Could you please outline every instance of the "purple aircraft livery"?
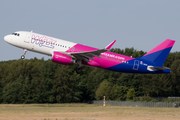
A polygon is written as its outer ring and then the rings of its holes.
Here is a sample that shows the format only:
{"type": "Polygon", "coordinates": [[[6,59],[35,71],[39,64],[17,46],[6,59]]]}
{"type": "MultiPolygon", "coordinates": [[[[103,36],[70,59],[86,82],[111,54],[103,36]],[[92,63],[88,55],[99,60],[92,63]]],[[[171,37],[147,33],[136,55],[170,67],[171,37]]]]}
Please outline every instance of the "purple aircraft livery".
{"type": "Polygon", "coordinates": [[[22,31],[18,31],[4,37],[4,40],[8,43],[14,46],[24,49],[24,55],[21,56],[21,59],[24,59],[26,54],[27,50],[47,55],[52,56],[52,62],[53,62],[64,65],[77,64],[78,66],[76,71],[77,73],[81,73],[82,69],[81,67],[82,63],[84,65],[91,66],[104,69],[118,72],[133,73],[153,73],[157,74],[162,73],[170,73],[170,69],[166,67],[162,67],[169,53],[175,42],[174,40],[167,39],[149,52],[147,53],[143,56],[138,58],[134,58],[127,56],[115,53],[109,51],[113,45],[116,41],[117,40],[115,40],[103,49],[99,49],[79,44],[59,39],[39,34],[31,32],[22,31]]]}

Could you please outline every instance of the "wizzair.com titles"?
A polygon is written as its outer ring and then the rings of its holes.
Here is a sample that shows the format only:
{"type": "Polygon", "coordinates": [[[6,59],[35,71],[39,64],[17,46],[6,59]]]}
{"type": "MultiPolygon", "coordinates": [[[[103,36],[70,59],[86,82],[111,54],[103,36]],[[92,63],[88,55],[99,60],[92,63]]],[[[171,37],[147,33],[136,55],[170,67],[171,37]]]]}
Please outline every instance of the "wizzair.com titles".
{"type": "Polygon", "coordinates": [[[101,53],[101,55],[102,55],[114,58],[122,60],[126,60],[124,59],[126,58],[118,56],[106,53],[101,53]]]}
{"type": "Polygon", "coordinates": [[[42,46],[45,47],[52,48],[52,49],[56,46],[54,46],[57,41],[52,39],[53,38],[49,38],[45,36],[41,36],[33,34],[32,33],[31,39],[31,43],[34,44],[35,42],[35,44],[40,46],[41,48],[42,46]]]}

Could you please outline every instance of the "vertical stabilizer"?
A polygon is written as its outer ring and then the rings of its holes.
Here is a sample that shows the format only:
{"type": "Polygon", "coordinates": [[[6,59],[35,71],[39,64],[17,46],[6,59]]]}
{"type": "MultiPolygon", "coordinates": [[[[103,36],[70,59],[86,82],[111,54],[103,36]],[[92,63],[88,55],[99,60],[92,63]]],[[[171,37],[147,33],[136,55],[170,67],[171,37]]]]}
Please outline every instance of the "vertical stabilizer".
{"type": "Polygon", "coordinates": [[[157,66],[162,66],[164,63],[169,53],[175,42],[176,41],[168,39],[166,40],[153,49],[143,56],[141,58],[155,63],[157,66]]]}

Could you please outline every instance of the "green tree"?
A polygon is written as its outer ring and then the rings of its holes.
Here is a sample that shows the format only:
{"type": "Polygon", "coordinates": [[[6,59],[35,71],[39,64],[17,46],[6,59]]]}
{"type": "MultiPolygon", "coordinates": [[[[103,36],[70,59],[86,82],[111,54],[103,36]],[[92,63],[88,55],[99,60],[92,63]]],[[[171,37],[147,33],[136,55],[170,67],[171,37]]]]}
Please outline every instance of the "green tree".
{"type": "Polygon", "coordinates": [[[65,66],[62,66],[62,68],[58,68],[55,73],[55,77],[52,81],[53,87],[53,91],[55,95],[56,101],[56,102],[61,103],[68,103],[72,101],[74,97],[75,92],[74,89],[76,84],[76,80],[74,76],[73,78],[73,72],[65,66]]]}
{"type": "Polygon", "coordinates": [[[127,95],[126,96],[128,100],[133,100],[133,99],[135,96],[135,92],[134,88],[132,88],[127,91],[127,95]]]}
{"type": "Polygon", "coordinates": [[[110,97],[111,100],[126,100],[126,99],[127,89],[128,91],[127,87],[123,86],[119,86],[116,84],[112,87],[110,97]]]}
{"type": "Polygon", "coordinates": [[[23,103],[24,99],[25,99],[26,93],[22,90],[23,84],[24,79],[23,79],[21,75],[18,79],[13,82],[6,85],[3,89],[3,94],[2,99],[3,97],[3,102],[8,103],[23,103]]]}
{"type": "Polygon", "coordinates": [[[99,86],[96,92],[95,97],[97,100],[103,100],[104,95],[108,101],[110,99],[111,87],[112,89],[111,84],[111,83],[106,80],[104,80],[99,86]]]}

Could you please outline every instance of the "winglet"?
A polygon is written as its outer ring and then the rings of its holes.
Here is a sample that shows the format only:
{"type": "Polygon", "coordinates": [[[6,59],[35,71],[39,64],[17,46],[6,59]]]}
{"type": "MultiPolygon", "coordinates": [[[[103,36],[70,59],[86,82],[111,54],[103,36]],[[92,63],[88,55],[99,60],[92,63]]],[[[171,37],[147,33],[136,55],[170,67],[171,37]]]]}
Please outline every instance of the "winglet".
{"type": "Polygon", "coordinates": [[[114,41],[109,44],[109,45],[105,47],[105,49],[110,50],[113,45],[116,41],[115,39],[114,41]]]}

